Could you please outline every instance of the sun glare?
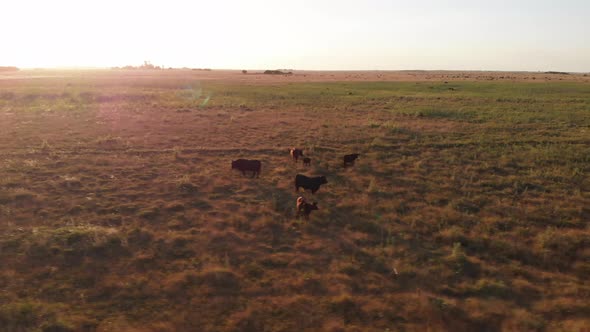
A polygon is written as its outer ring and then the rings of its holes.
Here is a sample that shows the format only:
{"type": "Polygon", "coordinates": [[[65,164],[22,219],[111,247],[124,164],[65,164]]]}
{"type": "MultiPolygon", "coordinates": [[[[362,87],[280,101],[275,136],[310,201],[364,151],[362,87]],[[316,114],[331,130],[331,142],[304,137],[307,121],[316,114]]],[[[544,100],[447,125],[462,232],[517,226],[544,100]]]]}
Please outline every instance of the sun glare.
{"type": "Polygon", "coordinates": [[[349,1],[178,1],[114,1],[86,2],[65,0],[47,1],[24,0],[4,2],[0,29],[3,33],[3,49],[0,55],[0,65],[14,65],[23,67],[84,66],[108,67],[139,64],[146,59],[160,66],[231,68],[369,69],[490,69],[541,70],[550,68],[577,71],[590,70],[590,49],[584,39],[590,30],[590,25],[583,14],[590,12],[590,3],[571,1],[560,6],[530,1],[521,1],[508,7],[497,4],[474,4],[456,0],[447,5],[430,0],[412,2],[375,0],[360,3],[349,1]]]}

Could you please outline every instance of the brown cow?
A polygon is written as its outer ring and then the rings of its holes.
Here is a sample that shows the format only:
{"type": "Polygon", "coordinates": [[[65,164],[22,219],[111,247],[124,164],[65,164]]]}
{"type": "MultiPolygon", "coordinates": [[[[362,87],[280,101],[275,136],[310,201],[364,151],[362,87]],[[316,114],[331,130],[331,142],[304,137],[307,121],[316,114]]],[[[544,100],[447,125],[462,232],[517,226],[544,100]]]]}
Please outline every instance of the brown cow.
{"type": "Polygon", "coordinates": [[[246,171],[248,171],[252,172],[252,177],[259,177],[261,169],[261,161],[257,160],[237,159],[239,160],[232,161],[232,165],[231,168],[234,169],[241,171],[244,176],[246,175],[246,171]]]}
{"type": "Polygon", "coordinates": [[[298,220],[299,219],[302,213],[306,220],[309,220],[309,216],[312,210],[318,210],[317,203],[318,202],[314,202],[311,204],[306,202],[304,198],[302,197],[298,197],[297,202],[297,212],[296,216],[298,220]]]}
{"type": "Polygon", "coordinates": [[[295,148],[291,148],[290,150],[290,154],[292,158],[295,162],[297,162],[299,157],[303,156],[303,150],[295,148]]]}

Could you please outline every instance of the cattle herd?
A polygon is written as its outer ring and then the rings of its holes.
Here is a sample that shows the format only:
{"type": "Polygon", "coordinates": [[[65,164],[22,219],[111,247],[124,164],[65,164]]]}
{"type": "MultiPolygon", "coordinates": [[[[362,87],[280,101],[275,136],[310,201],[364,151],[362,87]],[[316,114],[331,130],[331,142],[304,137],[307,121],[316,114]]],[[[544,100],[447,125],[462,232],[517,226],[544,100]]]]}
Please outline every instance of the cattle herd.
{"type": "MultiPolygon", "coordinates": [[[[326,176],[310,177],[300,174],[296,174],[294,182],[296,192],[299,192],[299,188],[303,188],[305,190],[310,190],[312,194],[319,190],[321,185],[328,183],[326,176]]],[[[232,161],[232,169],[240,170],[245,177],[246,172],[251,172],[252,178],[259,177],[261,170],[261,161],[259,160],[240,159],[232,161]]],[[[305,198],[301,196],[297,198],[296,205],[296,217],[299,218],[302,214],[307,221],[312,210],[318,210],[317,202],[309,203],[305,200],[305,198]]],[[[302,149],[292,148],[290,150],[290,155],[294,162],[297,163],[299,158],[303,156],[303,166],[311,166],[311,158],[304,156],[302,149]]],[[[354,162],[359,156],[359,154],[352,154],[344,155],[343,160],[343,166],[346,167],[354,164],[354,162]]]]}

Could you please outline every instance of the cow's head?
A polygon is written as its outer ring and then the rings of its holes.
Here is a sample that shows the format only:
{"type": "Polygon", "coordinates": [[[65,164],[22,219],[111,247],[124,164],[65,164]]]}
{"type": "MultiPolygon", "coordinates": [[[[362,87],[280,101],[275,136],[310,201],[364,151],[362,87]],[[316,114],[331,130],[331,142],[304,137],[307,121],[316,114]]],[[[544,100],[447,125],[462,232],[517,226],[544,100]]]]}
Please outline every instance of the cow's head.
{"type": "Polygon", "coordinates": [[[321,176],[320,179],[320,183],[323,184],[327,184],[328,182],[326,176],[321,176]]]}
{"type": "Polygon", "coordinates": [[[310,210],[318,210],[317,202],[313,202],[313,204],[308,205],[310,206],[310,210]]]}

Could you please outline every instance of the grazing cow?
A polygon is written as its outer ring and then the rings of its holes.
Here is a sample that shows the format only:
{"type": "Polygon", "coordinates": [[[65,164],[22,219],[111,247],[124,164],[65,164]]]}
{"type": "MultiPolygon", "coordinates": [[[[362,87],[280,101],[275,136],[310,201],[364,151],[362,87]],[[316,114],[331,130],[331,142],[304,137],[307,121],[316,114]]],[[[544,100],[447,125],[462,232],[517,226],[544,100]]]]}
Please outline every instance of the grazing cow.
{"type": "Polygon", "coordinates": [[[328,184],[327,180],[325,176],[313,177],[308,177],[304,175],[297,174],[295,178],[295,186],[297,192],[301,186],[305,190],[310,189],[313,195],[319,189],[322,184],[328,184]]]}
{"type": "Polygon", "coordinates": [[[309,216],[312,210],[318,210],[317,203],[318,202],[314,202],[311,204],[306,202],[304,198],[302,197],[298,197],[296,206],[297,208],[296,218],[299,219],[302,213],[306,220],[309,220],[309,216]]]}
{"type": "Polygon", "coordinates": [[[303,165],[306,166],[310,166],[311,162],[311,159],[307,157],[305,158],[303,158],[303,165]]]}
{"type": "Polygon", "coordinates": [[[236,169],[242,172],[243,175],[246,175],[246,171],[248,171],[252,172],[252,177],[258,177],[260,173],[261,169],[261,161],[257,160],[237,159],[239,160],[232,161],[232,169],[236,169]]]}
{"type": "Polygon", "coordinates": [[[348,155],[343,156],[344,166],[345,168],[348,164],[353,165],[354,165],[355,160],[359,157],[359,154],[350,154],[348,155]]]}
{"type": "Polygon", "coordinates": [[[291,148],[290,150],[290,154],[292,158],[295,162],[297,162],[299,157],[303,156],[303,150],[295,148],[291,148]]]}

